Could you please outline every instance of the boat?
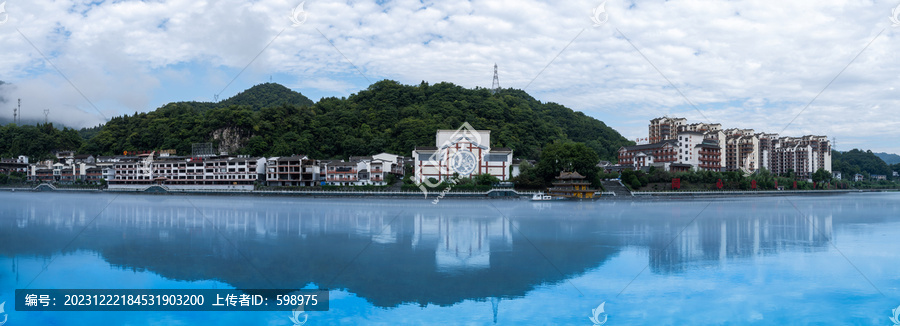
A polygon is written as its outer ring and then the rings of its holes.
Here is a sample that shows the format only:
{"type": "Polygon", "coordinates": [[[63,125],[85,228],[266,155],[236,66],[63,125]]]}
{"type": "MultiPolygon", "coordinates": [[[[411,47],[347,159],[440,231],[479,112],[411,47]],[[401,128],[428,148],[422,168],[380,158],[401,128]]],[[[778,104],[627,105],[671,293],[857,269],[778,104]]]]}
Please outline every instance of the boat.
{"type": "Polygon", "coordinates": [[[548,201],[553,199],[552,196],[544,194],[545,193],[540,192],[535,194],[532,197],[532,201],[548,201]]]}

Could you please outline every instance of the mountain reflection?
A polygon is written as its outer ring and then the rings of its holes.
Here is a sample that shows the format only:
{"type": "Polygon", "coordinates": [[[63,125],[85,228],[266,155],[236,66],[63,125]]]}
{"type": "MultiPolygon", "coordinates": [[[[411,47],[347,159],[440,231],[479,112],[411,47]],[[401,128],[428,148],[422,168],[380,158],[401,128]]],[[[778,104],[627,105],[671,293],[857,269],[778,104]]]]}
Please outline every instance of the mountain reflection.
{"type": "Polygon", "coordinates": [[[423,200],[356,199],[352,200],[234,197],[199,197],[63,194],[5,194],[0,209],[0,255],[48,257],[80,251],[96,252],[115,267],[156,273],[167,278],[190,281],[216,279],[238,288],[301,288],[311,283],[323,288],[344,288],[382,308],[407,303],[449,305],[468,299],[518,297],[541,285],[562,282],[602,265],[626,247],[647,249],[650,268],[654,273],[677,273],[699,266],[793,250],[825,251],[832,236],[832,211],[814,207],[800,207],[811,215],[791,214],[751,201],[726,203],[690,202],[625,202],[533,203],[526,201],[469,201],[445,200],[434,206],[423,200]],[[59,252],[74,238],[65,252],[59,252]]]}

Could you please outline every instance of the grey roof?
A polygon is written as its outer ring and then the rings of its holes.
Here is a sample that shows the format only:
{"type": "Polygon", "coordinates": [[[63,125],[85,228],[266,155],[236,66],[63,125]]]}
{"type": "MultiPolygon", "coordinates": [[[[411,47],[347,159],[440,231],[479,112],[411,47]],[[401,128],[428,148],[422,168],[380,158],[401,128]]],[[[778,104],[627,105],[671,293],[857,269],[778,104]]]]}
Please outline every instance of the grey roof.
{"type": "Polygon", "coordinates": [[[293,156],[285,157],[281,157],[276,160],[278,161],[292,161],[301,160],[307,155],[291,155],[293,156]]]}
{"type": "Polygon", "coordinates": [[[638,150],[650,149],[663,147],[666,143],[670,143],[674,146],[676,146],[676,144],[674,144],[678,141],[676,140],[668,139],[670,140],[665,140],[660,142],[648,144],[629,146],[624,146],[623,148],[629,151],[638,150]]]}
{"type": "Polygon", "coordinates": [[[419,151],[436,151],[438,148],[434,146],[416,146],[414,150],[419,151]]]}

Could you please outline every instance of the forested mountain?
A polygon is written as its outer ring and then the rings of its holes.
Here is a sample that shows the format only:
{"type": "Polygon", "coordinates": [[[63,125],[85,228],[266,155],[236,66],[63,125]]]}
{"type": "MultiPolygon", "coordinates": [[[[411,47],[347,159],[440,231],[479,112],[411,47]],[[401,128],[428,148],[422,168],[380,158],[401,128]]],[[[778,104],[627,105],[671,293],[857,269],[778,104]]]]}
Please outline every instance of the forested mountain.
{"type": "Polygon", "coordinates": [[[83,145],[83,140],[79,135],[77,130],[68,128],[58,129],[52,124],[26,125],[18,126],[11,124],[4,126],[0,126],[0,157],[8,158],[23,155],[29,156],[33,160],[47,158],[51,156],[51,151],[78,148],[83,145]]]}
{"type": "Polygon", "coordinates": [[[347,98],[325,98],[314,104],[304,96],[277,84],[264,84],[255,86],[219,103],[183,102],[171,103],[151,112],[113,118],[98,131],[81,132],[89,137],[79,152],[108,155],[137,150],[176,149],[179,154],[190,154],[192,143],[212,142],[222,150],[235,154],[247,154],[257,156],[278,156],[303,153],[316,158],[333,158],[389,152],[408,156],[415,146],[433,146],[436,129],[455,129],[467,122],[477,129],[491,130],[491,146],[513,148],[515,157],[537,159],[541,148],[546,144],[559,140],[583,142],[603,159],[614,160],[618,148],[630,142],[600,121],[555,103],[542,103],[520,90],[507,89],[493,95],[489,89],[467,89],[450,83],[405,85],[385,79],[347,98]]]}
{"type": "Polygon", "coordinates": [[[249,106],[256,109],[287,104],[291,104],[299,106],[311,106],[315,103],[305,96],[282,85],[274,83],[264,83],[243,91],[232,97],[219,103],[221,107],[226,107],[235,105],[240,106],[249,106]]]}
{"type": "Polygon", "coordinates": [[[198,102],[194,101],[180,102],[169,103],[171,104],[186,105],[197,111],[202,112],[216,108],[225,108],[233,106],[246,106],[255,111],[268,107],[284,105],[288,104],[299,106],[311,106],[315,103],[305,96],[282,85],[275,83],[264,83],[255,86],[243,91],[228,99],[218,102],[198,102]]]}
{"type": "Polygon", "coordinates": [[[854,149],[847,152],[832,151],[832,171],[841,171],[844,178],[849,178],[858,173],[865,173],[891,176],[892,172],[891,168],[880,158],[874,154],[871,150],[865,151],[854,149]]]}

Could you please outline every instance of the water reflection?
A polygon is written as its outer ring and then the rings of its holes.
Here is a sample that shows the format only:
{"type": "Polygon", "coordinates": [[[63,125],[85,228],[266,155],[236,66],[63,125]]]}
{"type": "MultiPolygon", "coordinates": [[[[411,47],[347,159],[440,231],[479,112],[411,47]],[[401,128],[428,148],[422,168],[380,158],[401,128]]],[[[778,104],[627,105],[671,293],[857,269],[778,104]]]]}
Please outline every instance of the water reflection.
{"type": "MultiPolygon", "coordinates": [[[[346,289],[380,307],[394,307],[404,303],[450,305],[469,299],[490,300],[495,313],[501,298],[519,297],[544,284],[555,284],[597,268],[626,248],[646,250],[651,271],[660,274],[684,272],[695,268],[721,265],[732,259],[746,259],[788,251],[826,251],[833,236],[833,212],[860,208],[812,205],[786,210],[789,204],[778,198],[739,201],[544,203],[536,204],[525,201],[443,201],[438,205],[412,200],[353,200],[233,197],[200,197],[64,194],[2,194],[0,213],[0,255],[46,257],[80,251],[94,252],[116,268],[151,272],[176,280],[219,280],[238,288],[301,288],[311,283],[323,288],[346,289]]],[[[58,288],[72,287],[67,280],[53,280],[58,288]]]]}

